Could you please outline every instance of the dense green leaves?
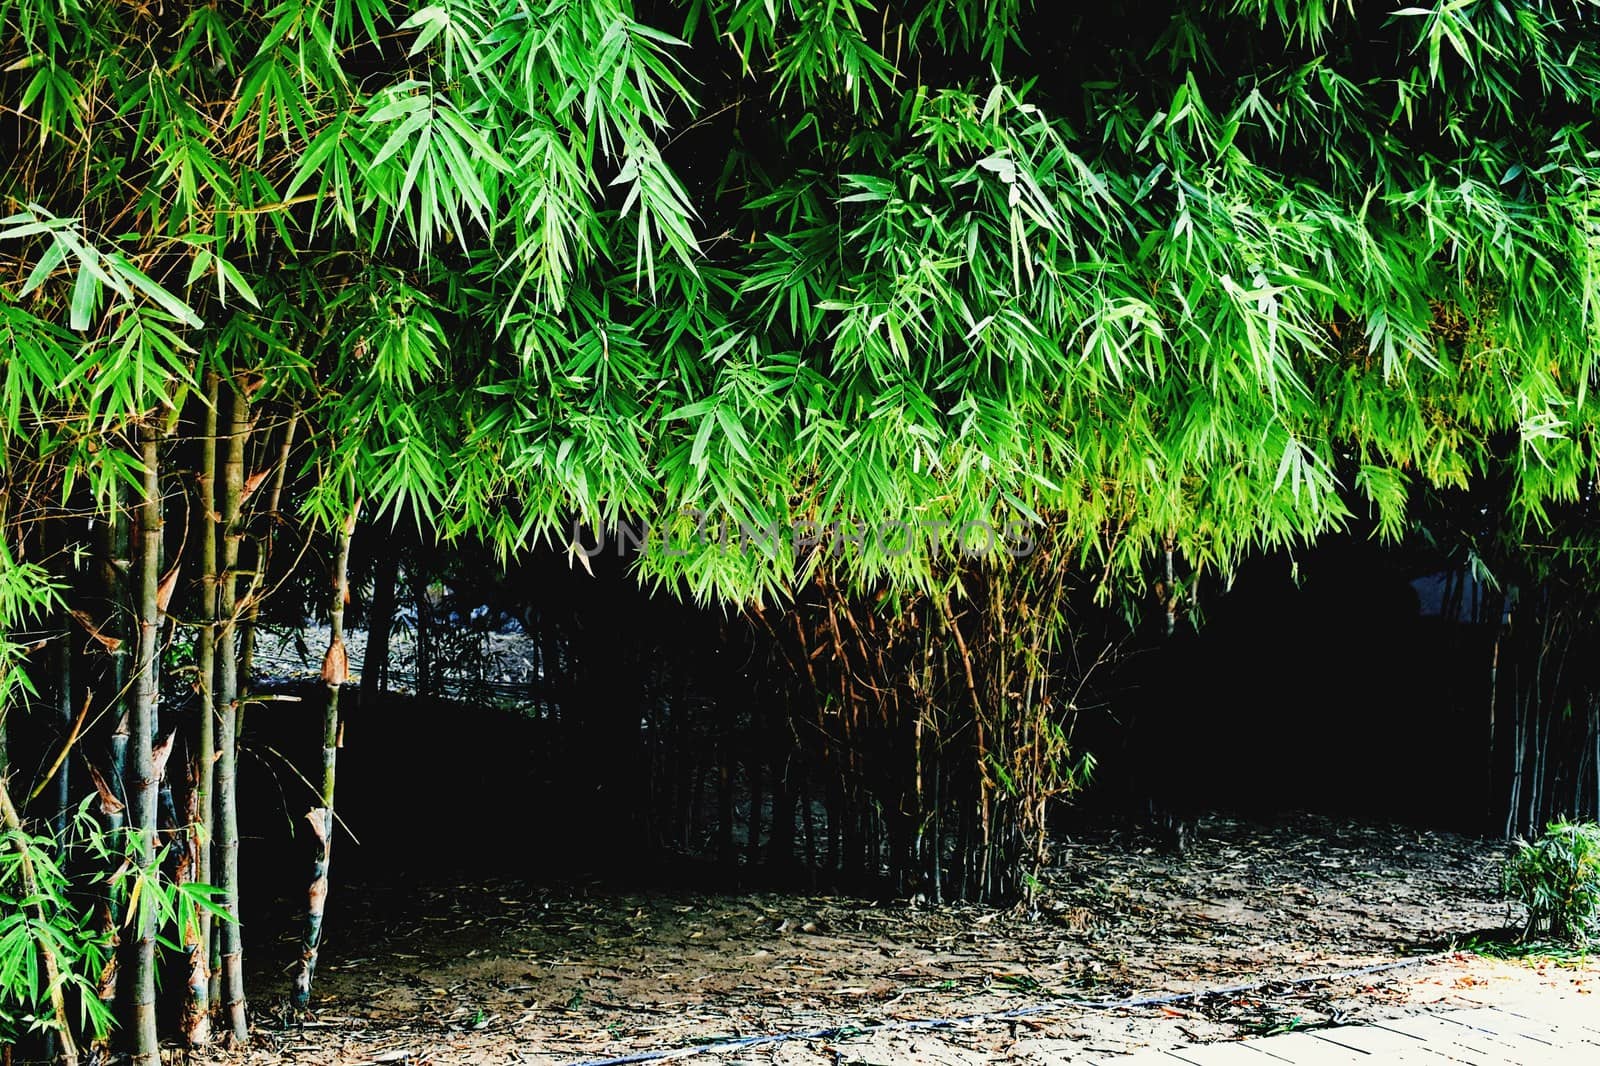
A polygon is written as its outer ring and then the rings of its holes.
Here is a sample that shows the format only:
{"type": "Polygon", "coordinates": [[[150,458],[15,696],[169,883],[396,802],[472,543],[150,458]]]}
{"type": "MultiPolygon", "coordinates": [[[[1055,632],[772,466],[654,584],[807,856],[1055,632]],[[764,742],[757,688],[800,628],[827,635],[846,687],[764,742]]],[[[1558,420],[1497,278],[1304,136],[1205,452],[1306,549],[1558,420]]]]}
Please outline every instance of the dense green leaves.
{"type": "MultiPolygon", "coordinates": [[[[203,6],[0,0],[0,114],[13,162],[0,177],[0,451],[8,486],[0,564],[0,634],[53,603],[34,570],[11,564],[47,552],[44,520],[94,498],[97,532],[122,485],[144,496],[142,438],[186,501],[198,465],[200,506],[167,520],[208,545],[218,709],[218,879],[236,904],[237,626],[247,632],[291,541],[311,556],[319,539],[284,516],[344,530],[373,510],[506,553],[626,529],[638,578],[704,600],[792,599],[807,686],[833,668],[840,694],[810,692],[820,717],[879,713],[888,760],[905,762],[904,726],[966,766],[965,801],[878,796],[879,815],[967,803],[1002,843],[981,892],[1006,893],[1043,844],[1045,797],[1077,787],[1088,765],[1070,760],[1058,652],[1069,650],[1071,577],[1086,573],[1102,593],[1135,582],[1159,555],[1169,631],[1186,575],[1359,521],[1398,537],[1424,500],[1465,499],[1463,545],[1512,581],[1592,588],[1600,283],[1600,5],[1591,0],[1445,0],[1397,9],[1345,0],[1196,0],[1053,6],[998,0],[879,5],[862,0],[223,0],[203,6]],[[816,643],[803,630],[841,608],[863,628],[816,643]]],[[[100,944],[42,898],[0,935],[0,1015],[41,998],[35,947],[66,928],[54,951],[72,969],[96,962],[100,944]]],[[[0,714],[24,692],[19,648],[0,650],[0,714]]],[[[246,1031],[236,929],[226,993],[233,1031],[246,1031]]],[[[195,896],[160,904],[188,944],[195,896]]],[[[929,837],[937,874],[950,831],[929,837]]]]}
{"type": "MultiPolygon", "coordinates": [[[[265,377],[268,397],[305,409],[318,447],[305,506],[334,522],[357,494],[511,550],[582,520],[670,525],[701,512],[734,529],[901,521],[936,526],[1048,521],[1107,575],[1130,575],[1169,535],[1195,564],[1226,566],[1252,545],[1310,537],[1369,507],[1393,533],[1417,484],[1453,486],[1506,467],[1519,522],[1586,495],[1594,477],[1594,357],[1600,309],[1600,160],[1587,132],[1600,95],[1593,3],[1460,1],[1381,12],[1366,5],[1224,0],[1063,14],[1014,3],[878,7],[855,0],[716,0],[638,5],[617,0],[454,0],[417,6],[340,2],[216,7],[126,19],[111,5],[7,4],[6,97],[25,118],[0,249],[14,268],[1,306],[18,354],[2,391],[13,430],[64,438],[175,403],[201,363],[265,377]]],[[[668,553],[662,536],[639,562],[649,577],[707,596],[776,592],[810,572],[816,550],[746,551],[710,536],[668,553]]],[[[845,568],[862,579],[928,580],[941,548],[921,542],[910,552],[852,545],[845,568]]]]}

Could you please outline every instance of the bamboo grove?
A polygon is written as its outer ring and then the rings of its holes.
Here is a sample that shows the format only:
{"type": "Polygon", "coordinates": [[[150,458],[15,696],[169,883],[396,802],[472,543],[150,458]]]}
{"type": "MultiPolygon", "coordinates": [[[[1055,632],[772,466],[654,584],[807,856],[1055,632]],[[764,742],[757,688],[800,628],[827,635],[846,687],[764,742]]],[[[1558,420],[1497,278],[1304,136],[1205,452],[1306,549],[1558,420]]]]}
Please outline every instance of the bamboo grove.
{"type": "Polygon", "coordinates": [[[632,576],[654,589],[748,611],[840,767],[840,790],[866,789],[890,847],[951,894],[1000,898],[1023,892],[1043,845],[1043,805],[1086,771],[1066,729],[1075,685],[1090,672],[1075,651],[1071,590],[1106,599],[1159,582],[1166,615],[1184,610],[1184,578],[1366,518],[1397,538],[1425,493],[1483,491],[1512,544],[1593,519],[1600,289],[1600,155],[1591,140],[1600,88],[1600,8],[1586,0],[1451,0],[1404,8],[1328,0],[1219,0],[1111,5],[835,0],[445,0],[127,5],[95,0],[0,0],[0,105],[5,149],[0,226],[1,443],[0,652],[6,923],[0,935],[0,1040],[42,1039],[67,1063],[112,1031],[139,1064],[159,1062],[158,1040],[248,1039],[236,780],[240,731],[264,714],[251,669],[257,612],[292,575],[314,572],[333,636],[323,666],[326,709],[296,1006],[309,1004],[331,864],[351,538],[402,523],[512,559],[532,546],[641,522],[659,531],[633,557],[632,576]],[[967,542],[969,529],[1021,530],[1033,551],[967,542]],[[172,1029],[154,990],[185,989],[172,1029]]]}

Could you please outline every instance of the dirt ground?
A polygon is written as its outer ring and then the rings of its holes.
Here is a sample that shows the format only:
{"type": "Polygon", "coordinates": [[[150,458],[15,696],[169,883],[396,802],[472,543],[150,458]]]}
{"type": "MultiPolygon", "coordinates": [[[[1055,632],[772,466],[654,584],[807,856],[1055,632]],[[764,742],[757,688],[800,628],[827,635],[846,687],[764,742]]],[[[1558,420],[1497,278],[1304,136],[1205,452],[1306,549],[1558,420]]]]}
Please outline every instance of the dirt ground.
{"type": "MultiPolygon", "coordinates": [[[[1506,926],[1513,917],[1495,889],[1503,846],[1451,835],[1299,817],[1271,827],[1214,817],[1201,821],[1198,844],[1181,860],[1113,828],[1092,831],[1058,845],[1036,913],[779,894],[724,895],[618,892],[587,883],[556,888],[511,881],[336,885],[313,1019],[289,1025],[281,1009],[287,981],[271,972],[255,978],[256,1046],[213,1061],[260,1063],[574,1063],[764,1034],[974,1016],[1027,1009],[1059,999],[1098,1000],[1286,980],[1454,950],[1475,934],[1506,926]]],[[[965,1022],[945,1028],[812,1037],[701,1057],[707,1063],[1072,1062],[1135,1049],[1367,1020],[1452,1002],[1479,1002],[1488,990],[1545,988],[1579,995],[1600,984],[1600,966],[1512,963],[1459,953],[1390,972],[1308,984],[1277,984],[1193,1002],[1110,1011],[1068,1007],[1009,1020],[965,1022]]]]}

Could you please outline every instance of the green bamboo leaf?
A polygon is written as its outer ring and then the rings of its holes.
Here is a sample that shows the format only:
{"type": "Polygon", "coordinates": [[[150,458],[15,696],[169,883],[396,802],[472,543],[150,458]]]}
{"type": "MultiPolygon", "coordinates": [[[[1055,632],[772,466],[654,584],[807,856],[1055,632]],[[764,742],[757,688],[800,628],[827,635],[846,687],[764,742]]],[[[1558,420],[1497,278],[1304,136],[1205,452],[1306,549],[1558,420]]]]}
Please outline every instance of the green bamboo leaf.
{"type": "Polygon", "coordinates": [[[192,327],[204,326],[203,320],[183,301],[152,280],[119,253],[113,253],[105,259],[116,277],[124,280],[132,287],[143,293],[174,318],[192,327]]]}
{"type": "Polygon", "coordinates": [[[410,112],[405,119],[396,126],[372,158],[370,166],[377,168],[409,144],[418,131],[424,131],[423,136],[413,150],[413,159],[420,159],[425,153],[425,149],[431,117],[426,108],[426,103],[422,101],[422,106],[410,112]]]}
{"type": "Polygon", "coordinates": [[[88,330],[95,316],[99,300],[100,281],[90,269],[80,267],[76,277],[70,303],[70,326],[74,331],[82,332],[88,330]]]}
{"type": "Polygon", "coordinates": [[[418,29],[419,31],[408,52],[412,56],[424,51],[433,40],[450,25],[450,13],[440,5],[428,5],[416,11],[400,25],[399,29],[404,30],[418,29]]]}
{"type": "Polygon", "coordinates": [[[39,260],[29,274],[18,295],[26,297],[40,287],[63,261],[67,250],[65,246],[59,242],[52,242],[42,253],[39,260]]]}

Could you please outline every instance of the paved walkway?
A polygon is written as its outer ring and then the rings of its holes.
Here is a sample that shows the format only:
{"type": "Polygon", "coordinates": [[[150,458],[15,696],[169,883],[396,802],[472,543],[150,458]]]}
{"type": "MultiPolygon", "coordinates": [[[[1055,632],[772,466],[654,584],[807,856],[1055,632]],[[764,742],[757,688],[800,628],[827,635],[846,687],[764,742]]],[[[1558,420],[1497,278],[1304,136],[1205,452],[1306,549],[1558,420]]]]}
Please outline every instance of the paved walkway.
{"type": "Polygon", "coordinates": [[[1444,1066],[1448,1063],[1483,1066],[1600,1066],[1600,1004],[1552,998],[1548,1000],[1523,1000],[1502,1006],[1444,1010],[1375,1023],[1245,1040],[1148,1051],[1097,1060],[1105,1066],[1332,1066],[1399,1064],[1414,1066],[1444,1066]]]}

